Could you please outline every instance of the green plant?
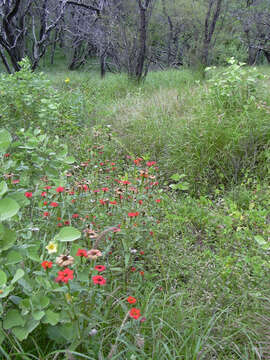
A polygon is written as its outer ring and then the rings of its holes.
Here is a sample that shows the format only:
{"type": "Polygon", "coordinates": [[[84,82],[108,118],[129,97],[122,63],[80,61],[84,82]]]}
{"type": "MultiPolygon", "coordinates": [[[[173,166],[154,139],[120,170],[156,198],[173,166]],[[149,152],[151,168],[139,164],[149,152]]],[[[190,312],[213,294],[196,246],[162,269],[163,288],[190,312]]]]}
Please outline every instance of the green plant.
{"type": "Polygon", "coordinates": [[[11,130],[21,128],[27,129],[31,126],[37,126],[41,125],[45,128],[48,127],[52,128],[56,125],[55,122],[59,115],[58,108],[59,97],[55,89],[52,88],[50,81],[46,79],[45,75],[41,73],[36,73],[32,72],[29,60],[25,58],[20,63],[21,69],[20,71],[10,75],[0,74],[0,125],[7,127],[11,130]]]}
{"type": "MultiPolygon", "coordinates": [[[[256,98],[257,92],[258,80],[265,77],[256,70],[258,68],[246,67],[244,62],[238,62],[232,57],[227,60],[229,66],[220,72],[218,70],[208,81],[208,92],[206,97],[218,108],[226,110],[241,109],[245,108],[246,105],[254,104],[256,98]]],[[[215,70],[217,67],[209,67],[204,70],[207,72],[215,70]]]]}

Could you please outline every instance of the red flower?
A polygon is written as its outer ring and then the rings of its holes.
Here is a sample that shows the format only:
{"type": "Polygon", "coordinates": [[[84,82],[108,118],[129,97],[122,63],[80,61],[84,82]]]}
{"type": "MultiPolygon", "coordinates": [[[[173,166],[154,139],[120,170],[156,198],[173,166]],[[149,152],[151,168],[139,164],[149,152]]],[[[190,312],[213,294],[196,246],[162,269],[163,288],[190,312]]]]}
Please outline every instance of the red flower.
{"type": "Polygon", "coordinates": [[[128,212],[128,217],[137,217],[139,214],[139,212],[130,212],[129,214],[128,212]]]}
{"type": "Polygon", "coordinates": [[[32,192],[25,192],[25,194],[24,194],[27,198],[31,198],[33,196],[32,192]]]}
{"type": "Polygon", "coordinates": [[[87,257],[87,251],[83,249],[78,249],[78,252],[77,250],[76,256],[85,257],[87,257]]]}
{"type": "Polygon", "coordinates": [[[72,217],[73,218],[75,219],[79,217],[79,214],[73,214],[72,217]]]}
{"type": "Polygon", "coordinates": [[[46,205],[49,203],[46,201],[44,201],[43,204],[46,205]]]}
{"type": "Polygon", "coordinates": [[[69,194],[70,195],[74,195],[76,193],[74,191],[70,191],[69,194]]]}
{"type": "Polygon", "coordinates": [[[139,200],[138,202],[141,206],[143,204],[143,200],[139,200]]]}
{"type": "Polygon", "coordinates": [[[50,205],[52,207],[58,207],[59,204],[56,202],[51,202],[50,205]]]}
{"type": "Polygon", "coordinates": [[[156,164],[156,162],[154,161],[150,161],[145,164],[149,167],[150,167],[156,164]]]}
{"type": "Polygon", "coordinates": [[[70,221],[69,220],[65,220],[67,221],[64,221],[65,226],[66,225],[70,225],[70,221]]]}
{"type": "Polygon", "coordinates": [[[130,271],[131,270],[133,272],[137,271],[136,270],[136,268],[135,267],[131,267],[130,271]]]}
{"type": "Polygon", "coordinates": [[[161,199],[156,199],[155,201],[158,203],[162,202],[161,201],[161,199]]]}
{"type": "Polygon", "coordinates": [[[58,223],[57,225],[58,227],[62,227],[64,225],[62,223],[58,223]]]}
{"type": "Polygon", "coordinates": [[[12,180],[12,184],[17,184],[21,181],[18,179],[14,179],[16,180],[12,180]]]}
{"type": "Polygon", "coordinates": [[[140,251],[140,254],[143,255],[145,254],[144,251],[140,251]]]}
{"type": "Polygon", "coordinates": [[[134,160],[134,164],[137,165],[139,165],[142,160],[143,162],[143,159],[142,158],[138,158],[134,160]]]}
{"type": "Polygon", "coordinates": [[[58,273],[58,277],[54,280],[57,282],[61,282],[68,283],[68,281],[73,279],[74,277],[73,275],[74,271],[69,269],[69,268],[64,269],[66,270],[60,271],[58,273]]]}
{"type": "Polygon", "coordinates": [[[51,189],[53,187],[49,186],[45,186],[44,189],[47,190],[51,189]]]}
{"type": "Polygon", "coordinates": [[[46,197],[47,195],[47,194],[44,190],[41,194],[42,197],[46,197]]]}
{"type": "Polygon", "coordinates": [[[109,188],[108,187],[104,187],[103,186],[102,191],[105,192],[109,191],[109,188]]]}
{"type": "Polygon", "coordinates": [[[59,193],[66,191],[65,190],[65,188],[61,186],[60,186],[56,188],[56,192],[59,193]]]}
{"type": "Polygon", "coordinates": [[[144,276],[144,271],[140,271],[140,275],[143,276],[144,276]]]}
{"type": "Polygon", "coordinates": [[[141,315],[140,310],[136,308],[132,308],[129,312],[130,317],[131,317],[137,320],[138,319],[139,319],[141,315]]]}
{"type": "Polygon", "coordinates": [[[10,155],[10,153],[6,153],[5,155],[4,153],[4,157],[8,158],[10,155]]]}
{"type": "Polygon", "coordinates": [[[93,276],[92,279],[94,283],[94,284],[105,285],[106,283],[106,279],[99,275],[95,275],[97,276],[93,276]]]}
{"type": "Polygon", "coordinates": [[[115,201],[113,201],[108,202],[112,205],[117,205],[117,201],[113,200],[115,201]]]}
{"type": "Polygon", "coordinates": [[[106,266],[102,265],[97,265],[93,268],[99,272],[102,272],[106,270],[106,266]]]}
{"type": "Polygon", "coordinates": [[[121,181],[121,184],[126,185],[132,184],[131,183],[131,182],[126,180],[125,181],[121,181]]]}
{"type": "Polygon", "coordinates": [[[126,299],[129,304],[133,304],[137,302],[136,298],[135,298],[131,296],[130,296],[126,299]]]}
{"type": "Polygon", "coordinates": [[[41,264],[41,265],[46,271],[47,268],[51,268],[53,263],[50,261],[43,261],[41,264]]]}
{"type": "Polygon", "coordinates": [[[106,203],[107,202],[102,199],[99,200],[99,201],[101,205],[105,205],[106,203]]]}
{"type": "Polygon", "coordinates": [[[44,218],[45,217],[51,216],[50,215],[50,213],[46,211],[43,213],[44,218]]]}

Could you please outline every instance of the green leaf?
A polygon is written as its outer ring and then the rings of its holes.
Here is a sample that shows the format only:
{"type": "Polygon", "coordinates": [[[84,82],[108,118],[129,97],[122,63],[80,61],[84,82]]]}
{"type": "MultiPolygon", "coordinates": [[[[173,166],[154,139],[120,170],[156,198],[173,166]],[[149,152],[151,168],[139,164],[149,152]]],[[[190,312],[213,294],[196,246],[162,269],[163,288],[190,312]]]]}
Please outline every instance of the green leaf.
{"type": "Polygon", "coordinates": [[[7,277],[5,272],[1,270],[0,271],[0,286],[4,286],[2,285],[6,284],[7,280],[7,277]]]}
{"type": "Polygon", "coordinates": [[[16,336],[19,341],[22,341],[26,339],[28,335],[28,332],[26,328],[20,327],[16,327],[12,329],[13,334],[16,336]]]}
{"type": "Polygon", "coordinates": [[[0,152],[5,152],[6,150],[9,146],[12,141],[12,138],[10,134],[7,130],[3,129],[1,129],[0,132],[0,152]]]}
{"type": "Polygon", "coordinates": [[[24,326],[25,322],[25,321],[18,310],[13,309],[8,311],[5,318],[3,322],[3,328],[6,330],[12,328],[16,326],[24,326]]]}
{"type": "Polygon", "coordinates": [[[12,250],[8,253],[5,263],[7,265],[14,264],[18,263],[22,261],[22,255],[18,252],[14,250],[12,250]]]}
{"type": "Polygon", "coordinates": [[[18,211],[20,207],[16,201],[10,198],[0,199],[0,221],[3,221],[12,217],[17,214],[18,211]]]}
{"type": "Polygon", "coordinates": [[[24,276],[25,272],[21,269],[17,269],[17,270],[11,282],[11,284],[14,284],[15,283],[24,276]]]}
{"type": "Polygon", "coordinates": [[[12,286],[7,286],[3,289],[1,290],[3,291],[0,295],[0,299],[3,298],[7,297],[12,290],[13,292],[14,287],[12,286]]]}
{"type": "Polygon", "coordinates": [[[14,193],[9,193],[9,198],[13,199],[14,200],[18,203],[20,207],[26,206],[30,204],[30,201],[25,197],[24,192],[20,192],[18,191],[14,193]]]}
{"type": "Polygon", "coordinates": [[[8,249],[12,247],[16,241],[16,233],[3,226],[4,225],[0,224],[0,252],[8,249]]]}
{"type": "Polygon", "coordinates": [[[8,190],[8,187],[5,181],[2,181],[0,184],[0,196],[4,195],[8,190]]]}
{"type": "Polygon", "coordinates": [[[31,301],[34,307],[41,309],[42,309],[48,306],[50,302],[50,299],[48,297],[41,295],[36,295],[31,298],[31,301]]]}
{"type": "Polygon", "coordinates": [[[37,321],[40,321],[45,314],[45,311],[36,311],[32,313],[33,318],[37,321]]]}
{"type": "Polygon", "coordinates": [[[57,241],[68,242],[73,241],[79,238],[80,238],[81,234],[76,228],[69,226],[70,227],[65,227],[61,229],[59,233],[55,236],[55,240],[57,241]]]}
{"type": "Polygon", "coordinates": [[[75,162],[75,158],[72,156],[68,156],[64,158],[64,162],[67,164],[71,164],[75,162]]]}
{"type": "Polygon", "coordinates": [[[46,314],[45,317],[42,322],[45,323],[49,323],[49,324],[54,326],[59,322],[60,316],[59,314],[52,311],[53,310],[48,310],[44,313],[46,314]]]}
{"type": "Polygon", "coordinates": [[[256,242],[260,245],[262,246],[267,244],[267,243],[262,236],[258,235],[254,237],[256,242]]]}

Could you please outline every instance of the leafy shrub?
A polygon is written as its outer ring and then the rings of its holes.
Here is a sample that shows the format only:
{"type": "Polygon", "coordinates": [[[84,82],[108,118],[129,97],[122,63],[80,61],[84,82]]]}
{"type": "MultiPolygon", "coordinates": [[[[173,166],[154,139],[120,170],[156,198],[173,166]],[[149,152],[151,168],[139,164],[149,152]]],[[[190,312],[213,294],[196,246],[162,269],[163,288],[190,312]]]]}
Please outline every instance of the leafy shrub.
{"type": "Polygon", "coordinates": [[[59,99],[56,91],[50,86],[50,81],[46,79],[45,75],[41,73],[35,73],[31,71],[30,63],[28,59],[23,59],[20,63],[21,67],[20,71],[10,75],[4,74],[0,74],[0,125],[11,128],[15,128],[22,127],[26,129],[32,125],[41,124],[45,127],[52,126],[59,115],[58,112],[58,103],[59,99]]]}
{"type": "MultiPolygon", "coordinates": [[[[228,60],[229,66],[220,72],[216,72],[212,78],[208,80],[208,91],[206,98],[212,102],[217,108],[228,110],[237,109],[243,109],[244,106],[254,103],[256,96],[258,80],[264,77],[260,74],[255,67],[244,67],[245,63],[237,62],[233,57],[228,60]]],[[[217,67],[209,67],[204,70],[209,72],[217,67]]]]}

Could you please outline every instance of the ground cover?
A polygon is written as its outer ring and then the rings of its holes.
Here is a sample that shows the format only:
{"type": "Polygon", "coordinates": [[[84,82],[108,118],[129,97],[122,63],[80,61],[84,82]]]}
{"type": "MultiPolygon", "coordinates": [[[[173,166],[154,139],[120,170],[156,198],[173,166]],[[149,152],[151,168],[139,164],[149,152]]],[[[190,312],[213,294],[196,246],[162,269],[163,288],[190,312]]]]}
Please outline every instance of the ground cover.
{"type": "MultiPolygon", "coordinates": [[[[234,70],[242,77],[238,83],[233,76],[228,86],[228,92],[234,91],[235,106],[227,106],[227,101],[220,101],[219,85],[213,86],[198,73],[187,70],[151,73],[144,84],[139,86],[122,75],[111,75],[102,81],[95,75],[82,73],[32,74],[26,62],[21,73],[1,79],[1,127],[0,140],[1,158],[0,211],[1,261],[0,280],[1,316],[0,351],[4,359],[258,359],[267,359],[269,340],[267,336],[269,296],[269,191],[268,163],[269,120],[267,91],[261,85],[267,86],[267,78],[257,79],[257,73],[248,73],[240,67],[234,70]],[[252,87],[246,86],[246,74],[252,79],[252,87]]],[[[222,73],[215,82],[224,81],[222,73]]]]}

